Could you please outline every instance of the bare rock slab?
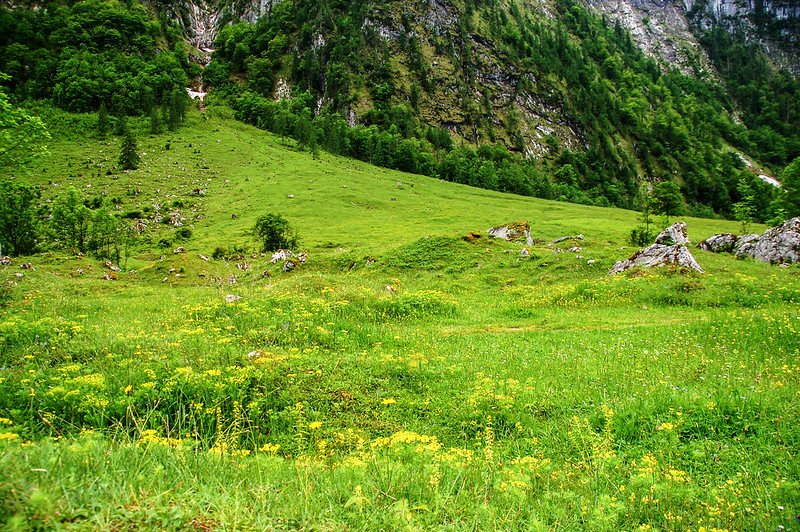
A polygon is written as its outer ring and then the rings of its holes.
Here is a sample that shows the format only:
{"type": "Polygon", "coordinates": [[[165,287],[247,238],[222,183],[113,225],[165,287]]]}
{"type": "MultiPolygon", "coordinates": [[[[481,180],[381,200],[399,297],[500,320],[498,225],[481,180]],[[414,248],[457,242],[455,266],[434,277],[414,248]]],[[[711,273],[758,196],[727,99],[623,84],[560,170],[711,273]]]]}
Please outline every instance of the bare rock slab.
{"type": "Polygon", "coordinates": [[[525,221],[521,221],[487,229],[487,232],[490,236],[508,241],[524,241],[528,246],[532,246],[534,243],[529,222],[525,221]]]}
{"type": "Polygon", "coordinates": [[[697,245],[699,249],[716,253],[732,253],[737,243],[738,238],[735,234],[728,233],[713,235],[697,245]]]}
{"type": "Polygon", "coordinates": [[[675,245],[688,245],[689,243],[686,223],[681,221],[676,223],[665,229],[657,236],[654,243],[657,244],[670,246],[675,245]]]}
{"type": "Polygon", "coordinates": [[[629,258],[616,263],[609,273],[611,275],[623,272],[635,267],[643,267],[650,268],[673,264],[703,273],[702,269],[689,251],[686,245],[680,244],[670,245],[654,244],[637,252],[629,258]]]}

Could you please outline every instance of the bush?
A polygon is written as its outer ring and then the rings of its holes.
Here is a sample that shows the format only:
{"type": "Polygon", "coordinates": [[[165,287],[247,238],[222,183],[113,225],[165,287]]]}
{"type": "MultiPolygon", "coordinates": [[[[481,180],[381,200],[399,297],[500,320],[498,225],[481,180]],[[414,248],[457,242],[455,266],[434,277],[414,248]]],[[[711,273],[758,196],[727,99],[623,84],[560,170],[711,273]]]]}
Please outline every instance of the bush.
{"type": "Polygon", "coordinates": [[[650,245],[654,239],[655,235],[652,231],[643,226],[632,229],[629,238],[629,243],[634,246],[644,247],[650,245]]]}
{"type": "Polygon", "coordinates": [[[258,218],[253,229],[253,234],[262,246],[262,251],[276,251],[279,249],[289,249],[297,246],[298,239],[296,233],[291,227],[288,222],[283,216],[273,213],[268,213],[258,218]]]}

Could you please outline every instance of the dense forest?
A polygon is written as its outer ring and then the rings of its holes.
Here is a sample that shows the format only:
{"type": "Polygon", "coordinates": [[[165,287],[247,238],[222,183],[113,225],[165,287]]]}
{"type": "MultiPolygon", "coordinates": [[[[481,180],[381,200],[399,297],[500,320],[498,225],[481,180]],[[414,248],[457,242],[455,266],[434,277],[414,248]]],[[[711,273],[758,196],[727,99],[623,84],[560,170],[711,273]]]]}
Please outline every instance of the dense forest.
{"type": "Polygon", "coordinates": [[[776,175],[800,154],[800,86],[795,78],[776,70],[754,43],[716,27],[703,32],[701,40],[721,77],[683,74],[642,54],[627,32],[571,0],[557,0],[553,19],[498,0],[450,2],[456,20],[430,28],[413,6],[398,2],[300,0],[277,3],[257,22],[226,25],[217,36],[213,61],[204,69],[188,61],[189,54],[177,25],[136,2],[89,0],[68,5],[52,4],[41,10],[0,10],[0,61],[11,78],[6,87],[16,100],[45,99],[69,111],[90,112],[104,107],[117,116],[148,113],[183,96],[182,87],[202,79],[216,101],[231,104],[240,119],[294,140],[313,152],[322,149],[388,167],[496,190],[583,203],[641,208],[656,185],[668,183],[680,190],[686,214],[735,216],[735,205],[747,202],[756,219],[763,221],[787,215],[782,194],[749,171],[739,153],[745,154],[776,175]],[[533,98],[554,111],[573,140],[550,131],[538,152],[531,151],[530,122],[517,102],[533,98]],[[501,95],[497,85],[486,81],[494,61],[512,74],[502,81],[512,94],[501,95]],[[431,113],[435,103],[453,110],[452,124],[431,113]],[[275,99],[279,82],[291,91],[292,98],[275,99]],[[450,66],[445,80],[434,66],[450,66]],[[447,83],[458,89],[444,94],[440,88],[447,83]]]}

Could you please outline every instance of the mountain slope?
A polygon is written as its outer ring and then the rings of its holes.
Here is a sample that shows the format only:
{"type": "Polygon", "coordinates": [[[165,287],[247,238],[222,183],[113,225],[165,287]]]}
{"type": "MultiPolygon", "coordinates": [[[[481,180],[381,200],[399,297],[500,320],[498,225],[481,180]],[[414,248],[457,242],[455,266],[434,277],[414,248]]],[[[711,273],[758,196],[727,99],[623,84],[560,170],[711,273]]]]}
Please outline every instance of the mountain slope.
{"type": "Polygon", "coordinates": [[[800,154],[800,89],[795,78],[778,72],[746,39],[714,28],[701,35],[717,74],[702,68],[688,76],[641,53],[621,24],[612,25],[573,0],[544,3],[436,1],[394,2],[282,2],[219,4],[192,3],[150,4],[148,13],[138,4],[92,1],[40,12],[4,11],[0,54],[12,70],[11,86],[18,97],[53,98],[57,104],[72,110],[93,110],[103,103],[116,114],[148,113],[174,99],[176,88],[189,79],[199,84],[200,68],[186,59],[204,52],[184,49],[179,39],[181,31],[195,37],[196,45],[207,46],[216,31],[214,59],[201,73],[215,97],[228,99],[243,120],[300,140],[302,144],[386,166],[500,190],[587,203],[633,207],[645,203],[648,189],[660,181],[678,182],[689,213],[732,216],[732,206],[743,198],[740,188],[752,189],[762,220],[777,216],[776,192],[742,164],[741,156],[755,160],[765,174],[779,175],[781,168],[800,154]],[[147,28],[143,39],[132,39],[129,28],[147,28]],[[38,58],[34,69],[23,62],[31,54],[38,58]],[[96,31],[79,31],[89,21],[96,31]],[[292,100],[275,104],[275,99],[291,95],[292,100]]]}
{"type": "MultiPolygon", "coordinates": [[[[53,132],[52,157],[34,166],[29,178],[42,188],[44,206],[64,198],[70,182],[91,205],[104,197],[123,213],[138,211],[147,226],[117,273],[101,259],[58,249],[0,266],[0,522],[43,529],[457,529],[529,528],[623,530],[712,526],[733,529],[791,527],[796,514],[799,426],[781,421],[797,418],[800,270],[696,251],[706,274],[659,270],[609,277],[612,262],[635,251],[623,244],[637,213],[507,195],[371,166],[323,153],[316,159],[293,143],[222,116],[227,111],[211,104],[204,113],[193,111],[180,131],[149,136],[147,118],[131,118],[143,152],[141,169],[122,173],[114,167],[120,139],[94,139],[95,116],[41,110],[53,132]],[[260,253],[248,232],[257,216],[267,211],[283,213],[298,230],[309,261],[289,272],[260,253]],[[487,226],[528,218],[537,241],[523,258],[522,244],[487,239],[487,226]],[[174,210],[184,219],[181,227],[154,221],[174,210]],[[553,238],[583,235],[551,246],[553,238]],[[465,241],[468,230],[483,234],[465,241]]],[[[732,221],[688,219],[691,239],[737,228],[732,221]]]]}

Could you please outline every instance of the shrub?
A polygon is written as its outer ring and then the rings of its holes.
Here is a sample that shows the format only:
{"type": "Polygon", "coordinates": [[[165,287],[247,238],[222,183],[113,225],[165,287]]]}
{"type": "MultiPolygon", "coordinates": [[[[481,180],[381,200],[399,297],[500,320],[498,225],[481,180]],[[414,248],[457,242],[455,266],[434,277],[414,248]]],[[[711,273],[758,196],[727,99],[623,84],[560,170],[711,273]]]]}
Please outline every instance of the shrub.
{"type": "Polygon", "coordinates": [[[296,233],[291,227],[288,222],[283,216],[273,213],[268,213],[258,218],[253,229],[253,234],[261,244],[263,252],[292,248],[296,246],[298,241],[296,233]]]}
{"type": "Polygon", "coordinates": [[[652,243],[655,236],[653,232],[645,227],[643,226],[632,229],[629,238],[629,243],[634,246],[642,247],[647,246],[652,243]]]}

